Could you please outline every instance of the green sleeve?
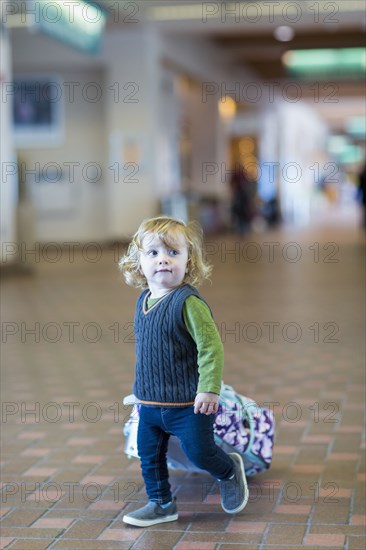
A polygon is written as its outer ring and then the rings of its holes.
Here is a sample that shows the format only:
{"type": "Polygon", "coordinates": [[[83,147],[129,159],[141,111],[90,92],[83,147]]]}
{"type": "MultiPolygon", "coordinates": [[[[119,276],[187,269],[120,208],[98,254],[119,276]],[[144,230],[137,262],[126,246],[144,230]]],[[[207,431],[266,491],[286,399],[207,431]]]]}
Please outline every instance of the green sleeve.
{"type": "Polygon", "coordinates": [[[199,379],[197,393],[206,392],[220,394],[222,375],[224,360],[224,351],[221,339],[208,307],[204,302],[195,296],[189,296],[186,300],[183,306],[183,318],[189,333],[195,342],[197,347],[198,355],[198,363],[199,379]]]}

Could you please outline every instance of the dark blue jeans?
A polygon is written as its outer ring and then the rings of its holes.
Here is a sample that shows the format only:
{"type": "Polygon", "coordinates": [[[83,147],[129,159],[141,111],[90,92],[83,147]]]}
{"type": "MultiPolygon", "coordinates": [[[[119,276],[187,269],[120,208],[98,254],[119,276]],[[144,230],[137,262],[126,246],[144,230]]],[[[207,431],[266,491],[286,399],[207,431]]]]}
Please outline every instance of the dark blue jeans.
{"type": "Polygon", "coordinates": [[[168,441],[171,434],[178,438],[185,453],[191,462],[196,466],[207,471],[214,477],[221,480],[229,478],[234,472],[233,459],[215,444],[213,430],[213,415],[194,414],[194,407],[162,407],[141,405],[138,432],[138,451],[141,461],[142,474],[145,482],[146,490],[149,500],[162,504],[169,502],[172,498],[168,477],[167,456],[168,441]]]}

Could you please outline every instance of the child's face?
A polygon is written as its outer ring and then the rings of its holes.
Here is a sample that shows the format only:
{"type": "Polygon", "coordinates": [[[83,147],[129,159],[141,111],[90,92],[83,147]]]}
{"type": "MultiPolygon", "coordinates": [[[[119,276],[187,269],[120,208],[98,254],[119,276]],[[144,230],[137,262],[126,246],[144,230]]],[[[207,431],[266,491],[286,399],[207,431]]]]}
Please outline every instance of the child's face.
{"type": "Polygon", "coordinates": [[[171,246],[165,245],[156,235],[147,235],[142,242],[142,250],[140,253],[140,269],[146,278],[152,297],[160,297],[175,288],[181,285],[186,274],[188,258],[188,249],[186,239],[182,233],[177,233],[171,240],[172,242],[171,246]]]}

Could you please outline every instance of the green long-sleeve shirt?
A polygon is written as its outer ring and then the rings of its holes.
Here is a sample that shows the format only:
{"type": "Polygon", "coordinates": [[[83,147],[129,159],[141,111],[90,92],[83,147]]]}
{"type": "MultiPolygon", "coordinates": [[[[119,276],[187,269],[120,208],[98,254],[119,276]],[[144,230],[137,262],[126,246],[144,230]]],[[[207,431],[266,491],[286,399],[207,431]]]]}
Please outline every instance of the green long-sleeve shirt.
{"type": "MultiPolygon", "coordinates": [[[[197,346],[199,379],[197,393],[206,392],[219,394],[221,385],[224,357],[223,346],[216,326],[213,320],[209,309],[205,302],[192,295],[185,300],[183,307],[183,317],[187,330],[197,346]]],[[[147,302],[147,307],[151,308],[158,299],[149,298],[147,302]]]]}

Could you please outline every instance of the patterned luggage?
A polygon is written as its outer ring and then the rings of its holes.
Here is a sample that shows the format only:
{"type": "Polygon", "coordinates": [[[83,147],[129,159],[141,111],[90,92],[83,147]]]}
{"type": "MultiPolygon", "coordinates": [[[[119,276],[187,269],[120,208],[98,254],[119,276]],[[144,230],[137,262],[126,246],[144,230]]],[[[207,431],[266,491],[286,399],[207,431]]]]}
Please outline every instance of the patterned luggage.
{"type": "MultiPolygon", "coordinates": [[[[247,476],[257,474],[269,468],[271,464],[274,440],[274,418],[273,411],[259,406],[252,400],[242,395],[236,393],[232,387],[222,383],[220,394],[219,408],[214,420],[214,434],[217,445],[227,452],[237,451],[242,456],[247,476]]],[[[127,397],[123,400],[124,405],[134,404],[133,410],[123,429],[126,438],[124,452],[130,457],[138,457],[137,446],[137,432],[139,416],[139,403],[133,395],[127,397]]],[[[178,439],[172,435],[169,440],[167,460],[170,469],[181,469],[194,472],[202,471],[190,462],[181,448],[178,439]]]]}

